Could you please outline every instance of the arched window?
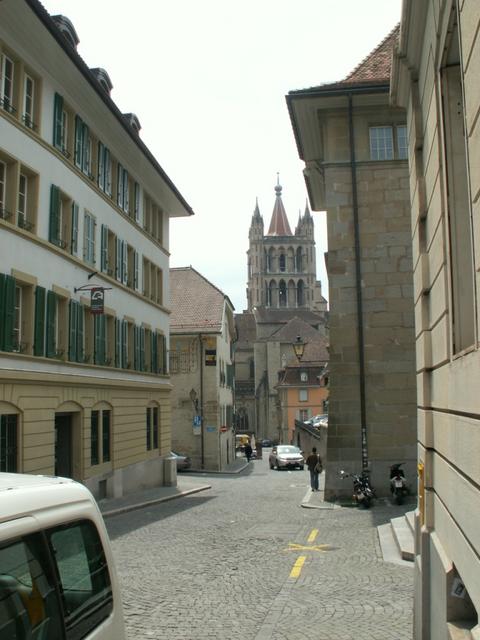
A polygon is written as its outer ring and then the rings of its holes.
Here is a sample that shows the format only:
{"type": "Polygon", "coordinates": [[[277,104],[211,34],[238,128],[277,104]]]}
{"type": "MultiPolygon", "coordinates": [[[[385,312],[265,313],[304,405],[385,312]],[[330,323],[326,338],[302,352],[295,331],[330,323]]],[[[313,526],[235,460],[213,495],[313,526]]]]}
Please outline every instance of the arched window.
{"type": "Polygon", "coordinates": [[[279,268],[280,272],[285,272],[286,270],[286,258],[284,253],[281,253],[279,257],[279,268]]]}
{"type": "Polygon", "coordinates": [[[287,289],[286,284],[284,280],[281,280],[279,284],[279,307],[286,307],[287,305],[287,289]]]}
{"type": "Polygon", "coordinates": [[[296,299],[297,306],[303,306],[305,303],[305,288],[303,280],[300,280],[297,285],[297,301],[296,299]]]}
{"type": "Polygon", "coordinates": [[[296,251],[296,272],[300,273],[304,270],[303,269],[302,248],[298,247],[296,251]]]}

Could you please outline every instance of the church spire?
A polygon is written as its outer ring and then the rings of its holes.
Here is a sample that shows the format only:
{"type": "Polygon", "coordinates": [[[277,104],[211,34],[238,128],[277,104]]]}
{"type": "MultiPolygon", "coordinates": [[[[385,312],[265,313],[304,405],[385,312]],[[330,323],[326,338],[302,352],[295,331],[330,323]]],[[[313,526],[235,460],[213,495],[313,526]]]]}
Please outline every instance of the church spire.
{"type": "Polygon", "coordinates": [[[277,172],[277,184],[275,187],[276,198],[271,220],[267,236],[289,236],[293,235],[291,231],[282,200],[281,196],[282,192],[282,188],[279,181],[279,175],[277,172]]]}

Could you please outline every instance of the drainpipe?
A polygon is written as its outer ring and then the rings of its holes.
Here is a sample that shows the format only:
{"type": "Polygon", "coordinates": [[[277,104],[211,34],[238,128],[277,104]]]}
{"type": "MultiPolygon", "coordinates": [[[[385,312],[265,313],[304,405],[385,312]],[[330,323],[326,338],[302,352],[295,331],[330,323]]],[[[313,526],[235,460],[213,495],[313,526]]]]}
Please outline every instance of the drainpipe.
{"type": "Polygon", "coordinates": [[[366,411],[365,384],[365,356],[362,289],[360,245],[359,215],[358,208],[357,175],[355,151],[354,125],[353,118],[353,98],[350,92],[348,98],[349,135],[350,137],[350,159],[352,186],[352,197],[355,247],[355,265],[356,287],[358,346],[359,370],[360,400],[361,436],[362,470],[364,472],[368,471],[368,453],[366,411]]]}
{"type": "Polygon", "coordinates": [[[204,361],[203,338],[201,333],[199,336],[200,365],[200,410],[201,432],[201,469],[203,470],[205,466],[205,454],[204,431],[204,373],[203,369],[204,365],[204,361]]]}

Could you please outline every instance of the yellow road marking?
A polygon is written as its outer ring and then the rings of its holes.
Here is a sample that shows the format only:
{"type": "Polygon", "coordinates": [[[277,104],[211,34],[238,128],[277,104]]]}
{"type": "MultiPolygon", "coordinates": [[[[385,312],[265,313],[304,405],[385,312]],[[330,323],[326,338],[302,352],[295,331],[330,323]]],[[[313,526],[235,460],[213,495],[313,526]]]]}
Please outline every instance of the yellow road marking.
{"type": "Polygon", "coordinates": [[[313,543],[315,540],[318,534],[318,529],[313,529],[310,534],[307,540],[308,543],[313,543]]]}
{"type": "Polygon", "coordinates": [[[297,578],[300,576],[301,570],[306,559],[306,556],[300,556],[296,561],[290,573],[290,578],[297,578]]]}
{"type": "Polygon", "coordinates": [[[311,546],[296,544],[298,543],[289,543],[288,548],[284,551],[291,551],[289,550],[296,551],[319,551],[323,552],[330,549],[330,545],[326,544],[311,545],[311,546]]]}

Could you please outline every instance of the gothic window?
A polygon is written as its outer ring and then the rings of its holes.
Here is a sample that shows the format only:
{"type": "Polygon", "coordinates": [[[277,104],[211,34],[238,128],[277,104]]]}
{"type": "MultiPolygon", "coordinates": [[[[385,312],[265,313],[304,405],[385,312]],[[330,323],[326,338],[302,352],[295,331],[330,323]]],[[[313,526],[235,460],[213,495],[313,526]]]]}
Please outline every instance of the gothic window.
{"type": "Polygon", "coordinates": [[[304,295],[304,283],[301,279],[298,283],[297,288],[297,301],[296,299],[297,306],[302,306],[305,304],[304,295]]]}
{"type": "Polygon", "coordinates": [[[279,259],[279,268],[280,272],[285,272],[286,270],[286,259],[285,254],[281,253],[279,259]]]}
{"type": "Polygon", "coordinates": [[[299,247],[298,246],[296,253],[296,272],[298,273],[303,271],[302,249],[303,248],[299,247]]]}
{"type": "Polygon", "coordinates": [[[281,280],[279,284],[279,306],[282,307],[286,307],[287,305],[287,289],[286,284],[284,280],[281,280]]]}

